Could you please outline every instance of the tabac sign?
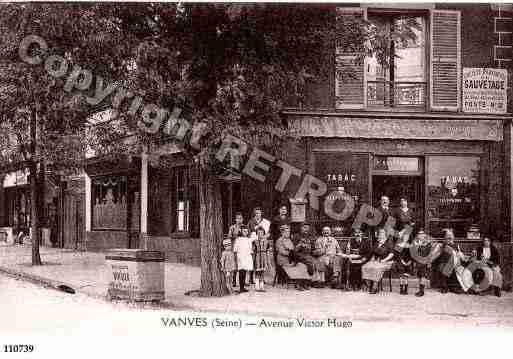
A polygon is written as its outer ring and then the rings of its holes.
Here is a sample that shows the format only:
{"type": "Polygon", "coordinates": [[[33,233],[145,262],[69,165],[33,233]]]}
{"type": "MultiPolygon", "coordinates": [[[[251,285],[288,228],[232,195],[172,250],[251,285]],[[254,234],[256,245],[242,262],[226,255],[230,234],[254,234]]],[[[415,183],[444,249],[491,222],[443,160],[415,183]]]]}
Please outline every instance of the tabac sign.
{"type": "Polygon", "coordinates": [[[501,114],[506,113],[507,105],[507,69],[479,68],[463,68],[463,89],[462,100],[464,112],[494,114],[501,114]]]}

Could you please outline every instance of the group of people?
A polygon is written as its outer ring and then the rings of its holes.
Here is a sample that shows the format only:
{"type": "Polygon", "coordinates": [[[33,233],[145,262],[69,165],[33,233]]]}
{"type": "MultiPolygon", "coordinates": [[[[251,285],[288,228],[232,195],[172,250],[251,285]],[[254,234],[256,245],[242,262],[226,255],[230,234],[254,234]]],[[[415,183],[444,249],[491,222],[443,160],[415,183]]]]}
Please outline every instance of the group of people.
{"type": "Polygon", "coordinates": [[[446,230],[443,244],[430,239],[422,229],[415,231],[415,218],[405,198],[400,199],[400,206],[393,211],[390,207],[390,199],[382,195],[378,209],[381,214],[379,224],[369,229],[367,237],[360,229],[354,229],[351,237],[342,248],[329,227],[323,227],[320,236],[316,235],[314,228],[307,222],[302,223],[297,234],[291,235],[291,223],[286,206],[280,206],[278,215],[271,221],[263,218],[261,208],[255,208],[252,217],[245,226],[242,213],[236,213],[235,222],[230,228],[227,238],[223,241],[224,249],[221,260],[229,291],[236,286],[238,272],[240,293],[247,292],[246,276],[257,291],[264,291],[264,272],[274,268],[278,281],[293,280],[298,291],[329,286],[335,289],[361,290],[365,286],[371,295],[377,293],[378,285],[387,271],[396,271],[400,280],[400,294],[408,294],[408,280],[413,276],[417,276],[419,289],[415,295],[423,296],[430,267],[440,277],[440,292],[470,292],[481,293],[490,286],[497,296],[501,296],[502,278],[500,272],[498,250],[486,236],[481,245],[467,256],[454,243],[454,235],[451,229],[446,230]]]}
{"type": "Polygon", "coordinates": [[[232,292],[232,286],[236,288],[237,276],[238,273],[240,293],[247,292],[246,285],[246,277],[249,276],[249,283],[254,285],[256,291],[265,291],[264,282],[264,275],[267,270],[271,269],[273,264],[272,257],[273,250],[270,238],[271,222],[263,217],[261,208],[255,208],[253,211],[253,216],[245,225],[242,213],[237,213],[235,217],[235,223],[230,226],[227,238],[223,242],[224,249],[221,258],[221,263],[222,269],[226,276],[226,281],[229,292],[232,292]]]}

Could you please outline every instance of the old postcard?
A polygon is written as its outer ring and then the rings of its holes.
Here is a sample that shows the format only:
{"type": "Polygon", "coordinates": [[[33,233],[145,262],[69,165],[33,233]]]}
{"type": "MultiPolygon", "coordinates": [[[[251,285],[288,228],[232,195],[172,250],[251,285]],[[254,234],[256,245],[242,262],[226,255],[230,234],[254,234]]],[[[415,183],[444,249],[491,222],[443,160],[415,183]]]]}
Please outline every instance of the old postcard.
{"type": "Polygon", "coordinates": [[[446,355],[487,355],[510,339],[513,327],[513,165],[512,113],[513,5],[506,3],[429,3],[407,2],[354,3],[148,2],[5,2],[0,4],[0,349],[6,357],[189,355],[260,355],[283,336],[293,344],[279,347],[291,355],[336,355],[335,347],[342,347],[341,356],[427,356],[432,338],[414,344],[413,333],[438,334],[448,343],[446,355]],[[298,343],[311,343],[305,352],[298,343]],[[226,349],[211,351],[215,343],[226,349]]]}

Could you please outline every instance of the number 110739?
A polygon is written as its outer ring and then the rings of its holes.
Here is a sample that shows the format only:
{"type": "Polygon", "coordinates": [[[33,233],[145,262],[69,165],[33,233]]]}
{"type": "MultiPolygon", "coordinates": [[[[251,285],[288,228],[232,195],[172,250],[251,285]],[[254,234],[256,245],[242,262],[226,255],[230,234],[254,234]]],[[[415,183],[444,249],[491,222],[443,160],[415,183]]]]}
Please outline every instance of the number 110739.
{"type": "Polygon", "coordinates": [[[3,352],[12,353],[16,353],[20,352],[21,353],[25,352],[25,353],[34,351],[34,346],[32,345],[18,344],[12,345],[14,344],[10,344],[8,345],[3,345],[3,352]]]}

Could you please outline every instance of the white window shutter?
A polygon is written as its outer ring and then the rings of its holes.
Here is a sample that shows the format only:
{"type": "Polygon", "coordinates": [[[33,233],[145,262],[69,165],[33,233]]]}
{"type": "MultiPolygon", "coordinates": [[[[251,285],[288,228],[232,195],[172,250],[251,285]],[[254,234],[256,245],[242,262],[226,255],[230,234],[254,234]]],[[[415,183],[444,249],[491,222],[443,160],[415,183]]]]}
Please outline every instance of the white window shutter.
{"type": "MultiPolygon", "coordinates": [[[[364,109],[366,102],[365,69],[365,62],[358,64],[354,61],[362,54],[355,52],[346,52],[337,46],[335,57],[335,94],[336,98],[335,105],[337,109],[364,109]]],[[[343,17],[352,18],[361,18],[366,19],[366,9],[355,7],[337,7],[337,18],[343,17]]]]}
{"type": "Polygon", "coordinates": [[[430,32],[431,36],[430,47],[430,100],[431,110],[436,111],[458,111],[460,107],[461,67],[461,15],[459,11],[439,10],[431,10],[430,23],[430,32]]]}

